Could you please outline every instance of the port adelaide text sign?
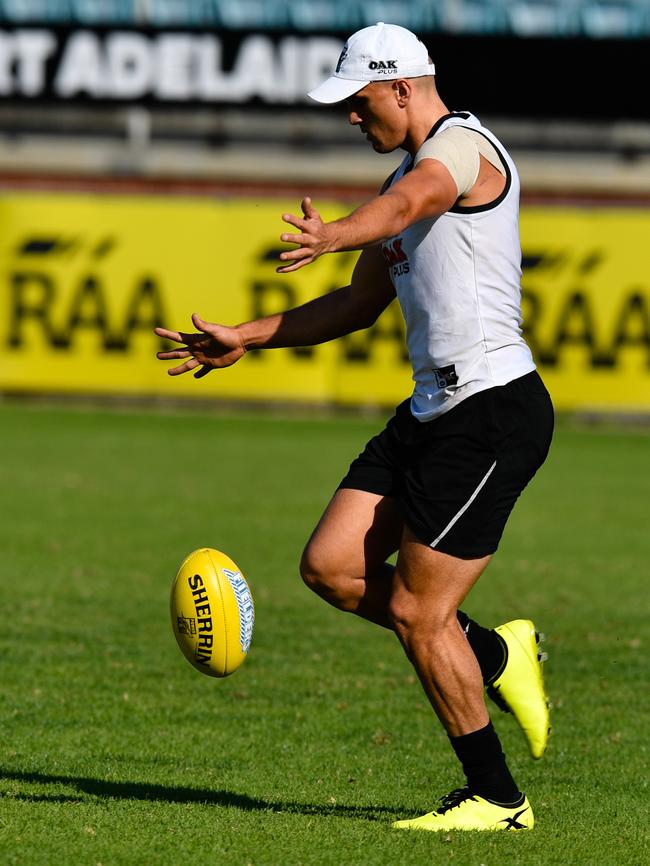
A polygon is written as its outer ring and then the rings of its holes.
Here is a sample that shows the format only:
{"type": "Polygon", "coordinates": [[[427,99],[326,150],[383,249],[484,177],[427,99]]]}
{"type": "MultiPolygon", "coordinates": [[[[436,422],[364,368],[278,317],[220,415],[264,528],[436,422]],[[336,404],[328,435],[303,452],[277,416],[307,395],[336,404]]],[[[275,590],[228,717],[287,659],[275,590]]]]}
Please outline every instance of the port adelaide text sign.
{"type": "Polygon", "coordinates": [[[153,102],[239,104],[253,101],[275,105],[304,104],[306,92],[321,82],[335,66],[344,40],[330,36],[190,31],[157,31],[38,28],[0,29],[0,100],[59,100],[117,102],[149,101],[153,102]]]}

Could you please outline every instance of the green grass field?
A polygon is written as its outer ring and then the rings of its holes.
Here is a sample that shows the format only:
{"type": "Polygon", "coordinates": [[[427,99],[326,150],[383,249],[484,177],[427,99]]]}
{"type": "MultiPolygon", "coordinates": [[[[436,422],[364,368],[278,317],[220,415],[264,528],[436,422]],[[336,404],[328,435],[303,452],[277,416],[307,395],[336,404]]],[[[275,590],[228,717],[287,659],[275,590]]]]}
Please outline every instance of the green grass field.
{"type": "Polygon", "coordinates": [[[381,421],[150,411],[113,411],[6,404],[0,406],[2,437],[2,735],[0,743],[0,863],[24,866],[177,866],[190,863],[240,866],[455,864],[459,866],[615,866],[650,863],[648,828],[648,595],[650,450],[647,433],[560,427],[548,463],[515,510],[499,553],[464,608],[486,625],[531,615],[548,636],[547,681],[555,707],[553,742],[543,762],[533,763],[512,720],[496,711],[495,721],[515,775],[536,809],[537,827],[531,834],[420,834],[391,832],[390,821],[433,808],[438,798],[462,782],[447,744],[393,635],[328,607],[302,586],[296,565],[305,539],[348,463],[381,421]],[[237,561],[253,586],[257,618],[250,659],[228,680],[211,680],[192,669],[176,647],[169,622],[168,591],[179,562],[189,550],[205,545],[223,548],[237,561]]]}

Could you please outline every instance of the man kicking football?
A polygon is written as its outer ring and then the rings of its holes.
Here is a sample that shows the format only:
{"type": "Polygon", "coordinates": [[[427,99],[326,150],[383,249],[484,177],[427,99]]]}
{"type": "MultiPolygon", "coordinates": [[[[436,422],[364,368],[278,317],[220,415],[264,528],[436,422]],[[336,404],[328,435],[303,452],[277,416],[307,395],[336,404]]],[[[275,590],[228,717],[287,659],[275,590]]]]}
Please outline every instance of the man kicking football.
{"type": "Polygon", "coordinates": [[[182,344],[180,348],[159,353],[161,360],[182,360],[168,372],[174,376],[192,370],[197,378],[237,362],[248,350],[319,344],[371,325],[396,295],[404,313],[415,391],[354,461],[308,542],[300,565],[305,583],[332,605],[395,631],[462,766],[467,783],[446,796],[438,808],[416,819],[396,822],[396,828],[431,830],[516,830],[534,827],[533,810],[510,772],[485,705],[484,690],[519,721],[533,757],[541,758],[547,745],[549,719],[535,629],[530,620],[515,620],[490,631],[458,609],[494,555],[513,505],[548,454],[553,428],[553,408],[521,332],[520,291],[519,182],[514,162],[495,136],[468,112],[451,113],[440,99],[427,49],[408,29],[382,23],[356,32],[346,44],[334,74],[309,95],[320,103],[346,102],[349,119],[380,154],[402,148],[407,154],[379,195],[340,220],[324,224],[308,197],[302,201],[302,216],[283,215],[298,232],[282,234],[282,240],[295,246],[281,254],[280,273],[290,273],[333,251],[362,250],[349,285],[288,311],[230,328],[192,316],[196,334],[156,329],[157,334],[182,344]],[[386,561],[397,550],[396,566],[386,561]]]}

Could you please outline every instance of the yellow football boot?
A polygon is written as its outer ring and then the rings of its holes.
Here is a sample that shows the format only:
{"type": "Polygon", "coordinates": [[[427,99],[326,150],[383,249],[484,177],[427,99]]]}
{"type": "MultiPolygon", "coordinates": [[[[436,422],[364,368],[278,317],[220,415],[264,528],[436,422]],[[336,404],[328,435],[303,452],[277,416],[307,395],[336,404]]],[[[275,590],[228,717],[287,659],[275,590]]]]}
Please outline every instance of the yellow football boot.
{"type": "Polygon", "coordinates": [[[435,811],[413,819],[397,821],[392,826],[397,829],[423,830],[432,832],[522,830],[534,828],[534,816],[527,798],[523,797],[521,802],[515,806],[505,806],[492,803],[477,795],[472,795],[466,787],[452,792],[443,799],[441,807],[435,811]]]}
{"type": "Polygon", "coordinates": [[[544,687],[542,665],[546,656],[538,651],[538,636],[533,623],[529,620],[514,620],[493,629],[506,644],[508,654],[504,669],[501,673],[487,689],[488,695],[501,709],[514,715],[526,738],[532,757],[538,759],[542,757],[546,749],[550,732],[549,704],[544,687]]]}

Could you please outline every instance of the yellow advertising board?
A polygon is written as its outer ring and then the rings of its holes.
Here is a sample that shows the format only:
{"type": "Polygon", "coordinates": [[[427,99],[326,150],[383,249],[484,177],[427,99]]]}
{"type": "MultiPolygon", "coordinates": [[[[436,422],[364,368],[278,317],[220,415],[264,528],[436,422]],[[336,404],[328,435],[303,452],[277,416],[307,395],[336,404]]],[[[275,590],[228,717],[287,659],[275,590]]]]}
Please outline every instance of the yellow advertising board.
{"type": "Polygon", "coordinates": [[[601,207],[563,207],[540,206],[523,208],[521,226],[524,271],[522,280],[525,333],[543,377],[558,409],[570,409],[645,412],[650,411],[650,209],[601,207]]]}
{"type": "MultiPolygon", "coordinates": [[[[279,197],[261,199],[37,193],[6,193],[0,196],[0,273],[2,300],[0,311],[0,390],[7,392],[103,393],[381,405],[392,405],[411,393],[410,369],[404,346],[404,324],[397,305],[390,306],[373,328],[322,346],[251,353],[233,368],[196,381],[189,376],[170,378],[154,355],[162,343],[151,331],[155,324],[190,330],[189,314],[195,310],[208,320],[231,324],[291,307],[348,282],[356,254],[323,257],[316,265],[288,275],[275,274],[282,212],[298,210],[298,202],[279,197]]],[[[525,208],[522,214],[522,242],[524,253],[523,302],[527,336],[558,409],[650,411],[650,210],[540,207],[525,208]]],[[[326,220],[340,216],[349,209],[338,202],[316,202],[326,220]]]]}

